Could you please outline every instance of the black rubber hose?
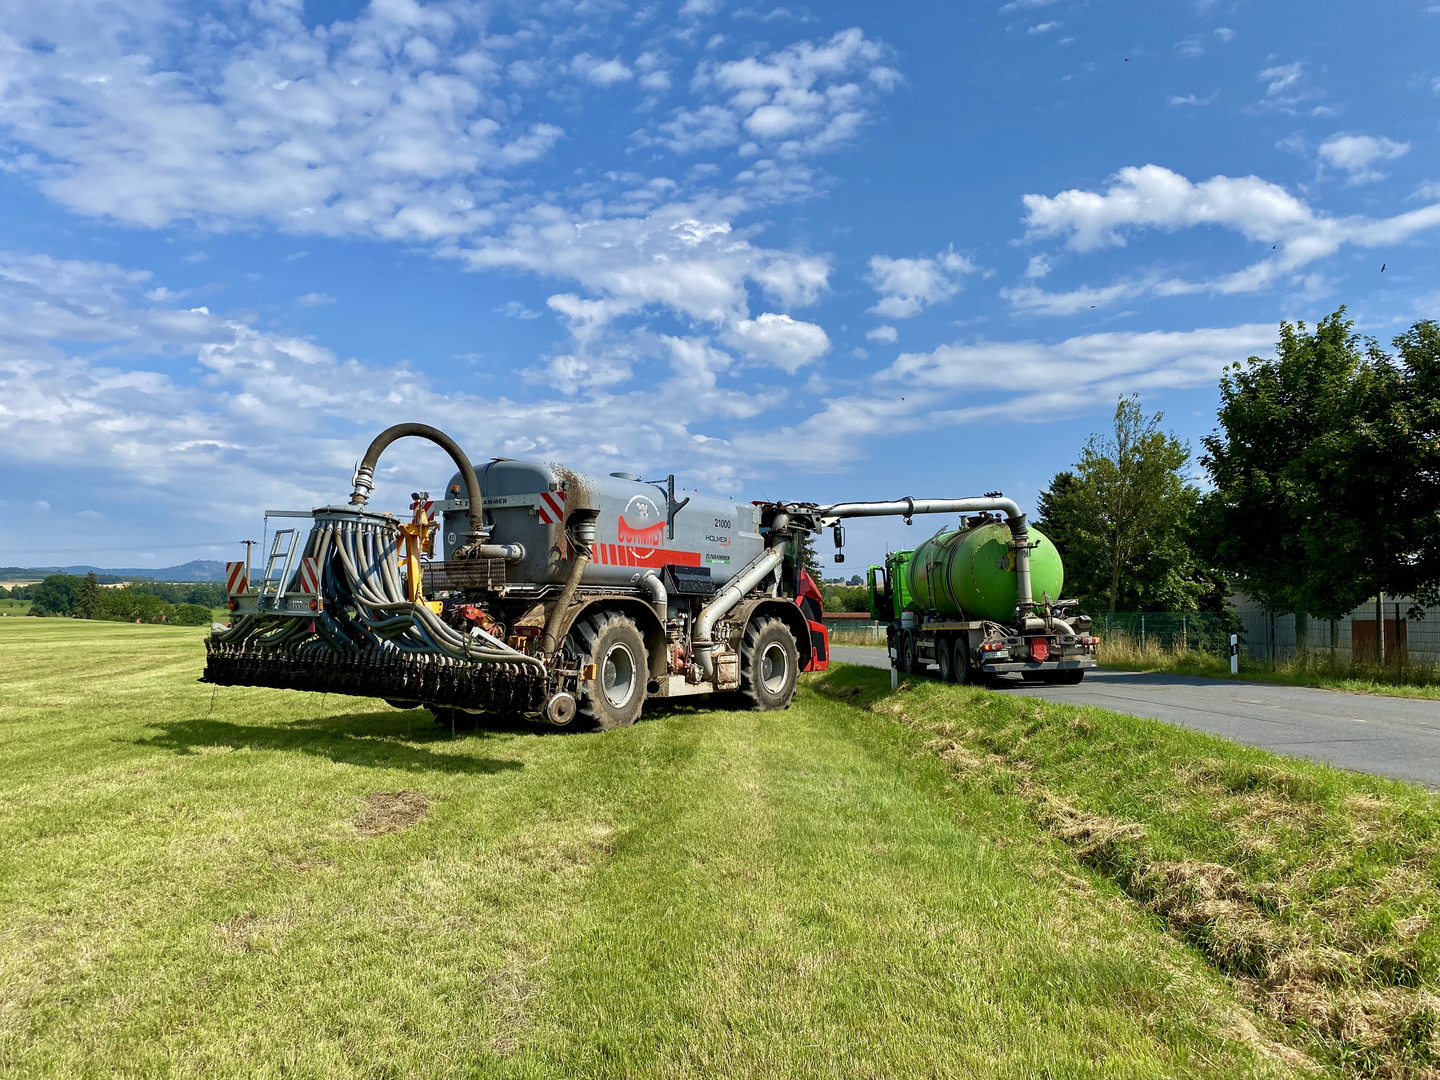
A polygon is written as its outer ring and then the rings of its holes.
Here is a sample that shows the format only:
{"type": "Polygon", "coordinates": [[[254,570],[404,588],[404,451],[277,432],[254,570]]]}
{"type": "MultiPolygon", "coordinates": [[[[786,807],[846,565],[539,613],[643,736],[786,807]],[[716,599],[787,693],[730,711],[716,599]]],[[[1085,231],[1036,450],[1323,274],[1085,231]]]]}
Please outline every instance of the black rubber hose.
{"type": "Polygon", "coordinates": [[[470,539],[475,542],[483,535],[483,509],[480,484],[476,471],[462,448],[446,434],[429,425],[417,423],[405,423],[391,426],[383,431],[373,440],[356,470],[355,487],[350,500],[352,505],[364,506],[373,487],[374,470],[382,453],[390,444],[403,437],[414,436],[428,439],[445,450],[459,469],[469,503],[470,539]]]}

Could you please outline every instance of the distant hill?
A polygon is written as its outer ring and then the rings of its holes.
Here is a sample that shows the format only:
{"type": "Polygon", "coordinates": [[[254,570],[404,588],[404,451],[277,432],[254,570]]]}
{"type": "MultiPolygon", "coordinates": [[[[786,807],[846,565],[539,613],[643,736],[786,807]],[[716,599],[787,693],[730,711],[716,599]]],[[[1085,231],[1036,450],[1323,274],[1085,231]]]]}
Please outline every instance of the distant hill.
{"type": "Polygon", "coordinates": [[[101,580],[119,581],[143,577],[161,581],[180,582],[204,582],[224,580],[224,562],[212,560],[194,560],[181,565],[157,568],[104,568],[92,566],[0,567],[0,580],[27,580],[59,573],[82,576],[93,571],[101,580]]]}

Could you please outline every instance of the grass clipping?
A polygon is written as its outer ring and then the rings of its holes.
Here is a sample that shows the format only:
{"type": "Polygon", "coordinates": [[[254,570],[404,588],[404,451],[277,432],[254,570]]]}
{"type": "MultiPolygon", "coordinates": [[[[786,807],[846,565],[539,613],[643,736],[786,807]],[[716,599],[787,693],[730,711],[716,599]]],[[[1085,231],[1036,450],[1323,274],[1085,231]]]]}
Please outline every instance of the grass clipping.
{"type": "Polygon", "coordinates": [[[1243,999],[1288,1029],[1319,1063],[1361,1077],[1440,1077],[1440,803],[1419,788],[1295,761],[1147,720],[941,684],[910,682],[891,695],[871,676],[841,669],[815,682],[820,693],[886,714],[926,736],[925,748],[938,756],[956,782],[983,786],[1022,799],[1036,823],[1064,844],[1078,861],[1112,881],[1229,978],[1243,999]]]}

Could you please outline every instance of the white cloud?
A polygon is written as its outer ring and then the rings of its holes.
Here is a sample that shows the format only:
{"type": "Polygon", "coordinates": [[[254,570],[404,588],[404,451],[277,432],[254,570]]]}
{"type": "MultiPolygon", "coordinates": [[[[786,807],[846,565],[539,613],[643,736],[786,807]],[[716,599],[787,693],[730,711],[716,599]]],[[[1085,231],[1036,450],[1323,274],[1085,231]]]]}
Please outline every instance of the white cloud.
{"type": "Polygon", "coordinates": [[[335,297],[319,292],[311,292],[298,297],[295,302],[298,306],[305,307],[311,307],[336,303],[335,297]]]}
{"type": "Polygon", "coordinates": [[[712,99],[696,107],[680,107],[666,120],[636,134],[642,144],[662,143],[680,154],[738,144],[743,153],[767,152],[786,158],[824,152],[851,140],[865,123],[873,94],[891,89],[900,76],[880,63],[885,49],[853,27],[822,41],[805,41],[766,55],[725,62],[703,61],[690,82],[694,93],[712,99]]]}
{"type": "Polygon", "coordinates": [[[1223,366],[1272,349],[1276,327],[1268,323],[1177,332],[1118,332],[1083,335],[1052,344],[1036,341],[955,343],[924,353],[905,353],[852,394],[827,400],[824,409],[794,427],[749,434],[734,441],[741,453],[759,453],[762,446],[782,450],[795,464],[820,471],[840,468],[869,437],[938,429],[989,420],[1037,423],[1072,416],[1133,392],[1148,394],[1214,384],[1223,366]]]}
{"type": "Polygon", "coordinates": [[[1188,105],[1195,106],[1203,106],[1211,104],[1218,99],[1220,92],[1218,89],[1202,98],[1192,93],[1184,96],[1172,96],[1167,99],[1167,104],[1174,106],[1188,105]]]}
{"type": "Polygon", "coordinates": [[[295,3],[224,5],[196,18],[162,0],[147,3],[87,9],[83,17],[70,5],[27,5],[9,20],[0,126],[23,151],[10,157],[13,167],[34,179],[46,194],[74,212],[152,228],[188,219],[216,228],[260,220],[285,231],[422,240],[461,234],[487,226],[507,173],[546,156],[563,133],[555,124],[496,119],[505,76],[495,56],[474,34],[464,9],[400,1],[368,5],[353,21],[307,29],[295,3]],[[17,44],[27,36],[47,40],[56,46],[45,52],[17,44]]]}
{"type": "Polygon", "coordinates": [[[603,88],[607,88],[634,78],[634,72],[618,58],[600,59],[591,56],[587,53],[581,53],[573,58],[570,67],[573,74],[603,88]]]}
{"type": "Polygon", "coordinates": [[[932,257],[896,259],[878,255],[870,258],[868,280],[883,297],[868,311],[886,318],[907,318],[917,314],[926,307],[951,297],[961,289],[960,276],[975,272],[977,268],[971,260],[954,252],[953,247],[932,257]]]}
{"type": "Polygon", "coordinates": [[[497,313],[507,317],[528,320],[538,318],[542,313],[529,308],[519,300],[511,300],[493,310],[497,313]]]}
{"type": "Polygon", "coordinates": [[[1024,272],[1024,276],[1029,279],[1039,279],[1048,275],[1053,268],[1053,264],[1045,254],[1038,254],[1031,257],[1024,272]]]}
{"type": "Polygon", "coordinates": [[[830,341],[824,330],[817,325],[795,320],[786,314],[764,313],[753,320],[745,319],[734,323],[727,335],[727,342],[740,350],[748,357],[769,362],[792,374],[801,367],[825,354],[830,348],[830,341]]]}
{"type": "MultiPolygon", "coordinates": [[[[1324,91],[1310,84],[1303,62],[1293,62],[1288,64],[1271,66],[1258,72],[1257,78],[1266,84],[1264,97],[1254,106],[1260,111],[1274,111],[1293,114],[1306,102],[1325,97],[1324,91]]],[[[1311,109],[1312,114],[1325,115],[1333,111],[1330,107],[1318,106],[1311,109]]]]}
{"type": "Polygon", "coordinates": [[[1214,35],[1220,40],[1227,43],[1232,40],[1236,35],[1233,29],[1226,27],[1219,27],[1214,31],[1214,35]]]}
{"type": "Polygon", "coordinates": [[[1376,163],[1396,160],[1410,150],[1410,143],[1397,142],[1384,137],[1350,134],[1336,134],[1321,144],[1317,150],[1322,162],[1346,172],[1350,183],[1357,184],[1381,180],[1386,175],[1371,167],[1376,163]]]}
{"type": "Polygon", "coordinates": [[[1176,43],[1175,49],[1184,56],[1195,57],[1204,55],[1205,50],[1200,38],[1196,36],[1191,36],[1176,43]]]}
{"type": "Polygon", "coordinates": [[[1049,6],[1059,1],[1057,0],[1011,0],[999,9],[1000,13],[1005,14],[1017,11],[1038,9],[1049,6]]]}
{"type": "Polygon", "coordinates": [[[1037,35],[1046,33],[1063,25],[1063,23],[1056,21],[1050,21],[1033,25],[1027,29],[1027,33],[1033,35],[1037,35]]]}
{"type": "Polygon", "coordinates": [[[892,344],[898,341],[898,332],[895,327],[888,325],[880,325],[868,331],[866,335],[868,340],[878,341],[892,344]]]}
{"type": "Polygon", "coordinates": [[[1104,193],[1072,189],[1051,197],[1026,194],[1028,237],[1064,236],[1070,248],[1081,253],[1126,244],[1128,235],[1150,229],[1169,231],[1200,226],[1219,226],[1235,230],[1252,242],[1269,243],[1277,253],[1239,271],[1200,284],[1154,277],[1066,294],[1047,294],[1031,287],[1006,290],[1005,295],[1016,305],[1045,313],[1061,313],[1149,292],[1167,296],[1193,292],[1234,293],[1260,290],[1349,244],[1369,248],[1397,244],[1440,224],[1440,203],[1382,220],[1355,216],[1336,218],[1316,213],[1308,204],[1279,186],[1254,176],[1236,178],[1217,176],[1197,184],[1159,165],[1122,168],[1104,193]]]}

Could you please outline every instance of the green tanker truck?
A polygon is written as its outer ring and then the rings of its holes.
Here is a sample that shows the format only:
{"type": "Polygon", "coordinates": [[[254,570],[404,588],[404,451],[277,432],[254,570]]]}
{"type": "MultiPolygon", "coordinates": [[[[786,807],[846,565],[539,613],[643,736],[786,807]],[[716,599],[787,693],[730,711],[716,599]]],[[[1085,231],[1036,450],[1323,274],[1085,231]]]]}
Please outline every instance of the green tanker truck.
{"type": "Polygon", "coordinates": [[[913,550],[890,553],[882,566],[869,567],[868,584],[872,617],[887,624],[887,639],[892,666],[903,674],[927,675],[933,665],[945,681],[995,685],[1006,674],[1048,683],[1078,683],[1096,663],[1090,617],[1072,612],[1077,602],[1062,599],[1064,576],[1062,559],[1051,541],[1014,514],[1008,522],[988,512],[962,518],[959,530],[946,527],[913,550]]]}

